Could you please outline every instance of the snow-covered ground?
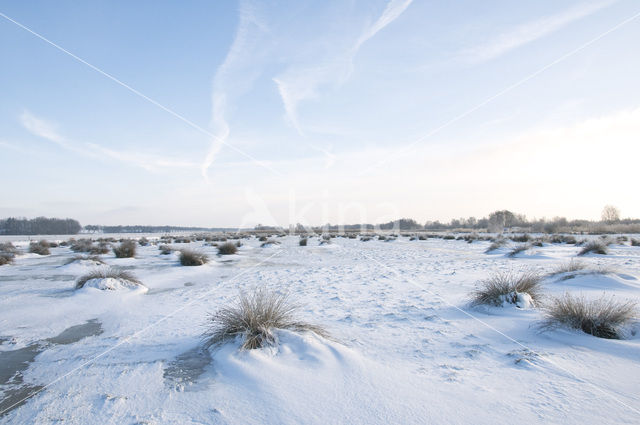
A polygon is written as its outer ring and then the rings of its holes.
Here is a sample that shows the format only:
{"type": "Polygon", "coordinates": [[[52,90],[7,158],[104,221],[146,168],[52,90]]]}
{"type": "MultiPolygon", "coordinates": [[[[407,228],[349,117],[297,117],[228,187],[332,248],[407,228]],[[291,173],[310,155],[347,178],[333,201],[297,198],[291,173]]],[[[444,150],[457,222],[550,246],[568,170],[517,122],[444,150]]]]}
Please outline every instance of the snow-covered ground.
{"type": "MultiPolygon", "coordinates": [[[[581,249],[572,245],[544,245],[508,258],[506,248],[486,255],[489,243],[434,239],[413,242],[404,236],[389,242],[334,238],[331,244],[320,246],[318,238],[311,238],[307,247],[298,246],[298,237],[277,238],[282,244],[261,248],[258,239],[245,240],[237,255],[217,257],[215,248],[197,242],[173,246],[192,247],[210,253],[211,263],[196,267],[180,267],[177,254],[161,255],[157,246],[139,247],[136,258],[117,259],[111,253],[101,256],[107,264],[131,271],[149,290],[100,290],[96,284],[74,291],[75,279],[96,267],[90,262],[63,264],[75,254],[65,247],[51,248],[51,255],[21,254],[12,265],[0,266],[0,386],[2,403],[0,423],[160,424],[165,423],[297,424],[302,423],[387,424],[426,423],[492,424],[499,423],[640,423],[640,324],[632,324],[623,340],[606,340],[568,329],[540,331],[541,310],[510,307],[469,307],[469,295],[477,282],[500,270],[551,272],[581,249]],[[299,312],[304,320],[322,325],[334,336],[330,341],[314,335],[280,331],[278,346],[242,352],[234,342],[209,351],[202,349],[202,334],[207,324],[207,315],[236,299],[239,290],[250,290],[258,286],[288,292],[305,307],[299,312]]],[[[544,279],[545,294],[558,296],[566,291],[591,297],[612,293],[621,300],[640,299],[640,247],[611,245],[610,254],[583,257],[590,269],[607,268],[608,274],[583,274],[567,280],[557,276],[544,279]]],[[[26,241],[18,244],[26,252],[26,241]]]]}

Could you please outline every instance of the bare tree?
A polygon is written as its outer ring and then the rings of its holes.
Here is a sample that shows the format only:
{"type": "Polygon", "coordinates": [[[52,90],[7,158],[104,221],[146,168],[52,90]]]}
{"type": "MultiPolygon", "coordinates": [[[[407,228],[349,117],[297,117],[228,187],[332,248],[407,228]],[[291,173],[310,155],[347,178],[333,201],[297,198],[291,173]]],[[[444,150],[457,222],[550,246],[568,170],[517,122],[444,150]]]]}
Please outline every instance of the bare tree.
{"type": "Polygon", "coordinates": [[[620,213],[619,209],[611,205],[606,205],[603,209],[601,216],[602,220],[603,221],[610,224],[616,222],[620,221],[620,213]]]}

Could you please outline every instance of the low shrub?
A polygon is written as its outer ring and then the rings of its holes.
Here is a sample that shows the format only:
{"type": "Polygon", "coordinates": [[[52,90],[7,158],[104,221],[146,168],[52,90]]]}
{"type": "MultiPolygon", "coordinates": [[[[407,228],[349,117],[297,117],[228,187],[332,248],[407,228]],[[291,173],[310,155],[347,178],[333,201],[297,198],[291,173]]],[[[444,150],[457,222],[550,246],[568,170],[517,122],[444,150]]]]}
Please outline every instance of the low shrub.
{"type": "Polygon", "coordinates": [[[136,252],[136,243],[132,240],[123,240],[118,247],[113,247],[114,254],[118,258],[130,258],[135,256],[136,252]]]}
{"type": "Polygon", "coordinates": [[[107,240],[100,240],[98,244],[94,244],[92,240],[88,239],[81,239],[79,240],[70,240],[70,249],[75,252],[83,252],[95,255],[105,254],[109,252],[110,246],[107,240]]]}
{"type": "Polygon", "coordinates": [[[307,238],[301,238],[299,241],[299,246],[307,246],[308,240],[307,238]]]}
{"type": "Polygon", "coordinates": [[[80,261],[91,261],[95,263],[97,265],[103,265],[105,264],[103,260],[100,257],[92,255],[93,256],[87,256],[77,255],[72,258],[68,259],[65,263],[65,265],[80,261]]]}
{"type": "Polygon", "coordinates": [[[478,283],[475,290],[471,295],[471,304],[475,306],[483,304],[496,306],[500,306],[505,303],[515,304],[519,306],[524,306],[530,301],[535,305],[539,304],[542,296],[541,285],[541,277],[537,274],[533,272],[527,272],[517,275],[511,272],[498,272],[491,277],[478,283]]]}
{"type": "Polygon", "coordinates": [[[632,238],[631,238],[630,242],[631,246],[640,246],[640,240],[632,238]]]}
{"type": "Polygon", "coordinates": [[[531,236],[525,233],[526,234],[520,235],[514,235],[509,238],[514,242],[521,243],[526,243],[530,241],[531,240],[531,236]]]}
{"type": "Polygon", "coordinates": [[[280,244],[280,242],[273,239],[266,239],[261,245],[262,248],[267,247],[271,245],[276,245],[280,244]]]}
{"type": "Polygon", "coordinates": [[[14,255],[10,253],[2,252],[0,252],[0,266],[9,264],[13,263],[14,257],[14,255]]]}
{"type": "Polygon", "coordinates": [[[111,278],[127,282],[133,285],[143,285],[134,275],[127,271],[121,269],[115,268],[109,267],[111,268],[97,269],[80,277],[76,282],[75,288],[78,289],[82,288],[89,280],[96,279],[102,279],[111,278]]]}
{"type": "Polygon", "coordinates": [[[530,249],[531,246],[527,244],[522,244],[524,245],[519,245],[513,248],[507,255],[512,258],[516,256],[516,255],[529,249],[530,249]]]}
{"type": "Polygon", "coordinates": [[[603,296],[595,300],[587,300],[583,297],[578,297],[565,293],[563,297],[554,298],[545,308],[545,318],[542,324],[542,328],[553,328],[561,326],[577,329],[600,338],[615,339],[621,339],[620,327],[632,321],[637,312],[636,303],[631,301],[619,302],[612,297],[603,296]]]}
{"type": "Polygon", "coordinates": [[[149,241],[146,237],[143,237],[138,240],[138,244],[141,246],[148,246],[150,242],[149,241]]]}
{"type": "Polygon", "coordinates": [[[180,258],[179,258],[181,266],[200,266],[206,264],[208,261],[208,257],[206,254],[190,250],[180,250],[180,258]]]}
{"type": "Polygon", "coordinates": [[[321,327],[307,323],[298,319],[295,314],[298,310],[299,306],[290,302],[287,294],[281,294],[264,289],[256,289],[252,294],[240,293],[237,303],[222,308],[210,316],[208,329],[204,335],[207,347],[219,346],[230,340],[241,338],[241,349],[256,349],[268,345],[276,344],[274,329],[286,329],[298,332],[310,331],[322,336],[327,336],[326,331],[321,327]]]}
{"type": "Polygon", "coordinates": [[[506,241],[503,239],[496,239],[498,240],[493,241],[491,245],[485,250],[485,253],[489,253],[496,250],[500,248],[506,244],[506,241]]]}
{"type": "Polygon", "coordinates": [[[585,254],[592,253],[605,255],[608,254],[608,247],[606,241],[599,239],[595,239],[586,243],[578,254],[580,256],[587,255],[585,254]]]}
{"type": "Polygon", "coordinates": [[[96,255],[105,254],[109,252],[110,248],[110,247],[109,243],[100,241],[97,245],[92,245],[88,251],[89,254],[96,255]]]}
{"type": "Polygon", "coordinates": [[[236,254],[237,252],[237,245],[231,242],[226,242],[218,246],[218,254],[221,255],[229,255],[236,254]]]}
{"type": "Polygon", "coordinates": [[[586,269],[586,264],[580,261],[572,259],[565,263],[561,264],[557,266],[555,270],[550,274],[551,276],[566,273],[571,273],[579,271],[586,269]]]}
{"type": "Polygon", "coordinates": [[[261,242],[265,242],[269,239],[265,236],[261,236],[260,238],[259,236],[259,241],[261,242]]]}
{"type": "Polygon", "coordinates": [[[158,249],[159,248],[161,255],[170,255],[173,250],[169,245],[163,244],[164,245],[159,245],[158,249]]]}
{"type": "Polygon", "coordinates": [[[29,251],[30,253],[34,253],[40,255],[50,255],[49,243],[45,240],[41,240],[38,242],[31,242],[29,246],[29,251]]]}
{"type": "Polygon", "coordinates": [[[15,255],[19,253],[19,250],[10,242],[6,242],[4,243],[0,243],[0,253],[12,254],[15,255]]]}
{"type": "Polygon", "coordinates": [[[89,252],[93,244],[93,243],[90,239],[86,239],[74,240],[73,239],[69,241],[70,245],[70,249],[75,252],[89,252]]]}

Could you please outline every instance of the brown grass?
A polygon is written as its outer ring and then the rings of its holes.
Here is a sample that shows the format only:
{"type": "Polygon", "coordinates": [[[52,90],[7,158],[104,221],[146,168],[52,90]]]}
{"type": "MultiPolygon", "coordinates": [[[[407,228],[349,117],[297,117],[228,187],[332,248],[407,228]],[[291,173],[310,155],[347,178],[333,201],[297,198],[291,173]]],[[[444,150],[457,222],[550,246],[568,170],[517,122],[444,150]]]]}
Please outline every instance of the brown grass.
{"type": "Polygon", "coordinates": [[[163,245],[159,245],[159,247],[158,247],[161,253],[161,255],[165,255],[172,254],[170,253],[174,250],[168,245],[164,244],[163,245]]]}
{"type": "Polygon", "coordinates": [[[135,256],[136,252],[136,247],[137,245],[135,241],[131,240],[123,240],[119,246],[113,248],[114,255],[118,258],[130,258],[135,256]]]}
{"type": "Polygon", "coordinates": [[[237,337],[242,337],[241,349],[254,349],[269,345],[277,343],[273,332],[276,329],[286,329],[298,332],[309,331],[322,336],[328,336],[327,332],[321,327],[298,320],[295,314],[300,307],[290,302],[287,294],[281,294],[265,289],[256,289],[250,294],[241,292],[235,304],[223,307],[214,314],[210,315],[210,326],[204,335],[208,346],[218,346],[237,337]]]}
{"type": "Polygon", "coordinates": [[[40,255],[50,255],[49,243],[45,240],[41,240],[38,242],[31,242],[29,246],[29,251],[30,253],[34,253],[40,255]]]}
{"type": "Polygon", "coordinates": [[[515,304],[515,299],[509,298],[518,293],[526,293],[531,297],[535,304],[539,303],[542,297],[541,284],[541,278],[537,273],[531,272],[525,272],[518,275],[512,272],[498,272],[489,278],[479,282],[471,296],[471,304],[475,306],[483,304],[489,305],[500,306],[504,300],[515,304]]]}
{"type": "Polygon", "coordinates": [[[515,247],[508,253],[508,257],[514,258],[512,257],[514,257],[518,254],[527,250],[531,248],[532,247],[528,244],[522,244],[524,245],[519,245],[515,247]]]}
{"type": "Polygon", "coordinates": [[[180,251],[180,264],[183,266],[200,266],[206,264],[209,260],[207,255],[203,253],[185,249],[180,251]]]}
{"type": "Polygon", "coordinates": [[[71,263],[79,261],[92,261],[101,264],[105,264],[103,260],[100,257],[92,255],[93,256],[87,256],[77,255],[72,258],[68,259],[65,263],[65,265],[71,264],[71,263]]]}
{"type": "Polygon", "coordinates": [[[232,255],[237,253],[237,245],[231,242],[226,242],[219,246],[218,247],[218,254],[221,255],[232,255]]]}
{"type": "Polygon", "coordinates": [[[485,250],[485,253],[489,253],[493,251],[498,249],[506,244],[506,240],[502,239],[498,239],[498,240],[493,241],[491,245],[485,250]]]}
{"type": "Polygon", "coordinates": [[[621,339],[620,326],[629,323],[637,313],[636,302],[629,301],[619,302],[613,297],[604,296],[595,300],[587,300],[583,297],[573,296],[566,292],[562,297],[552,299],[549,305],[545,307],[545,319],[542,323],[542,328],[552,328],[563,326],[579,330],[597,337],[611,339],[621,339]]]}
{"type": "Polygon", "coordinates": [[[143,285],[134,275],[127,271],[116,268],[109,267],[104,269],[97,269],[91,272],[84,275],[77,280],[75,288],[78,289],[82,288],[86,283],[88,281],[92,279],[100,279],[111,278],[126,281],[130,283],[138,285],[143,285]]]}
{"type": "Polygon", "coordinates": [[[582,249],[578,254],[580,256],[586,255],[588,253],[592,253],[605,255],[608,254],[608,247],[606,241],[598,239],[594,239],[586,243],[582,249]]]}
{"type": "Polygon", "coordinates": [[[273,239],[266,239],[261,245],[262,248],[266,247],[270,245],[273,245],[280,244],[280,242],[273,239]]]}
{"type": "Polygon", "coordinates": [[[549,274],[551,276],[566,273],[570,273],[580,271],[586,269],[587,265],[581,261],[576,260],[572,259],[565,263],[561,264],[556,267],[554,271],[549,274]]]}
{"type": "Polygon", "coordinates": [[[13,263],[14,257],[14,255],[10,253],[2,252],[0,252],[0,266],[9,264],[13,263]]]}

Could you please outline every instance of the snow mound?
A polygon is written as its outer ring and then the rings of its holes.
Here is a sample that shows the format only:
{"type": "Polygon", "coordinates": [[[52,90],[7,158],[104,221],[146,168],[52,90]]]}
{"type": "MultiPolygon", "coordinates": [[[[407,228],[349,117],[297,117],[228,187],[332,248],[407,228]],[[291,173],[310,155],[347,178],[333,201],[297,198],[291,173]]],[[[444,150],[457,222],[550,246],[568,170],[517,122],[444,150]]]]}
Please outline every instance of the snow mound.
{"type": "Polygon", "coordinates": [[[226,344],[212,353],[216,386],[226,390],[215,393],[218,409],[229,423],[246,423],[246,416],[234,406],[245,405],[254,412],[259,412],[252,423],[380,423],[380,418],[384,418],[387,423],[415,423],[416,416],[428,418],[428,414],[422,403],[415,403],[417,378],[399,370],[393,371],[336,342],[326,340],[312,333],[297,333],[279,329],[276,333],[278,341],[277,345],[260,349],[241,351],[239,342],[226,344]]]}
{"type": "Polygon", "coordinates": [[[109,278],[96,278],[87,280],[83,287],[84,288],[93,288],[101,290],[120,291],[131,291],[145,293],[149,290],[146,286],[128,280],[108,277],[109,278]]]}
{"type": "Polygon", "coordinates": [[[511,306],[515,305],[517,308],[524,309],[531,309],[535,307],[535,304],[531,296],[527,293],[519,292],[515,291],[508,294],[503,295],[499,296],[503,307],[511,306]]]}
{"type": "Polygon", "coordinates": [[[627,274],[617,273],[602,273],[595,271],[587,271],[569,272],[558,275],[556,281],[568,286],[583,289],[611,290],[630,289],[640,289],[640,283],[635,276],[627,274]]]}

